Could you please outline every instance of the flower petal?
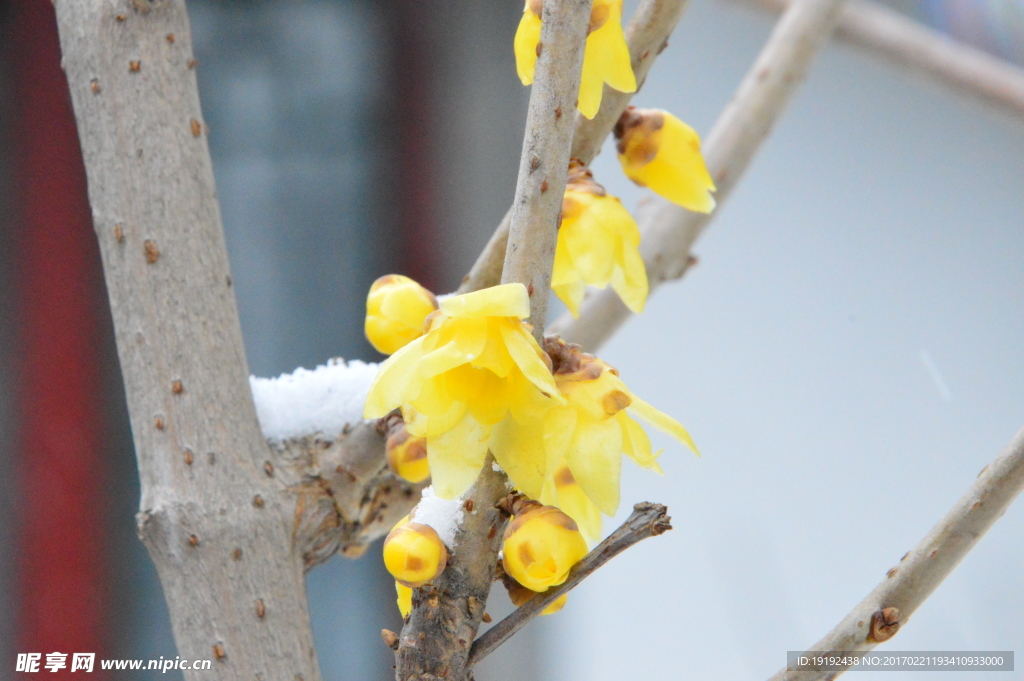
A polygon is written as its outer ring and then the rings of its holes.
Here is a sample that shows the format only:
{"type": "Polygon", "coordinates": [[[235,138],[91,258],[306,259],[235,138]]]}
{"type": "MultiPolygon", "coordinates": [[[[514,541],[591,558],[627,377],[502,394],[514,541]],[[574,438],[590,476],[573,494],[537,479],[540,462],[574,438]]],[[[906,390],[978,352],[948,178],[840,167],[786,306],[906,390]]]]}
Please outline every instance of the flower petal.
{"type": "Polygon", "coordinates": [[[643,311],[649,291],[649,286],[645,266],[638,250],[634,247],[624,246],[617,253],[617,265],[611,279],[611,286],[630,310],[638,315],[643,311]]]}
{"type": "Polygon", "coordinates": [[[540,349],[535,340],[521,323],[510,320],[500,326],[503,339],[510,355],[525,377],[539,389],[553,398],[558,404],[563,404],[564,400],[558,393],[552,374],[539,356],[540,349]]]}
{"type": "Polygon", "coordinates": [[[497,462],[517,488],[528,496],[535,499],[539,497],[543,482],[548,472],[546,464],[547,459],[542,440],[540,423],[522,424],[512,418],[507,418],[494,427],[490,442],[490,448],[497,462]]]}
{"type": "Polygon", "coordinates": [[[617,10],[613,7],[611,17],[587,38],[587,53],[594,52],[600,74],[604,82],[614,89],[626,93],[636,92],[636,81],[631,65],[631,61],[628,47],[621,24],[621,3],[617,10]]]}
{"type": "Polygon", "coordinates": [[[478,477],[487,453],[487,443],[490,437],[492,428],[479,423],[467,413],[455,426],[444,433],[428,439],[427,445],[428,459],[433,487],[438,497],[445,499],[456,499],[468,490],[478,477]]]}
{"type": "Polygon", "coordinates": [[[642,426],[629,416],[625,410],[618,413],[616,417],[622,427],[623,435],[623,452],[641,467],[653,470],[661,474],[662,470],[657,461],[660,452],[653,454],[650,440],[642,426]]]}
{"type": "Polygon", "coordinates": [[[553,470],[558,462],[562,461],[571,443],[577,422],[577,411],[569,406],[555,406],[545,413],[543,420],[543,444],[547,459],[547,470],[553,470]]]}
{"type": "Polygon", "coordinates": [[[614,419],[599,421],[580,418],[566,457],[566,462],[583,491],[605,515],[614,515],[619,505],[619,489],[622,455],[622,430],[620,424],[614,419]]]}
{"type": "Polygon", "coordinates": [[[422,337],[411,342],[390,356],[380,367],[370,387],[364,410],[364,418],[380,418],[407,401],[406,393],[417,363],[423,355],[422,337]]]}
{"type": "Polygon", "coordinates": [[[662,431],[672,436],[690,448],[696,455],[700,454],[688,432],[679,422],[655,408],[648,403],[632,394],[633,403],[627,408],[629,412],[637,416],[662,431]]]}
{"type": "Polygon", "coordinates": [[[416,374],[422,379],[432,378],[467,363],[469,358],[454,340],[422,356],[416,367],[416,374]]]}
{"type": "Polygon", "coordinates": [[[527,7],[520,21],[514,40],[514,49],[516,60],[517,73],[523,85],[530,85],[533,81],[536,62],[538,57],[536,48],[540,40],[542,22],[540,16],[536,15],[527,7]]]}
{"type": "Polygon", "coordinates": [[[496,286],[445,299],[440,304],[440,308],[445,315],[457,318],[486,317],[490,316],[501,317],[514,317],[518,319],[525,319],[530,315],[529,296],[525,287],[521,282],[496,286]]]}

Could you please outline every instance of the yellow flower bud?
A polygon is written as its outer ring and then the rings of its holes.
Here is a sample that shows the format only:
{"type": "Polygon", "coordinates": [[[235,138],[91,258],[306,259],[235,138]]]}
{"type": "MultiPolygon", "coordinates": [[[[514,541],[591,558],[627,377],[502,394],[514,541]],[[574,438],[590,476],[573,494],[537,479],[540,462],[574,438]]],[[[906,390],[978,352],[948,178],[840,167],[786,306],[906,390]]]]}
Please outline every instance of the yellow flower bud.
{"type": "Polygon", "coordinates": [[[426,438],[411,436],[404,425],[393,431],[388,437],[385,445],[387,461],[391,470],[404,479],[414,484],[426,480],[430,475],[427,456],[426,438]]]}
{"type": "Polygon", "coordinates": [[[371,287],[367,299],[367,313],[365,323],[365,334],[370,343],[381,353],[390,355],[424,334],[424,322],[428,315],[438,309],[438,302],[433,294],[408,277],[393,274],[378,278],[371,287]]]}
{"type": "MultiPolygon", "coordinates": [[[[503,580],[511,601],[517,607],[521,606],[538,594],[528,589],[506,575],[503,580]]],[[[568,594],[563,594],[538,614],[543,615],[554,614],[562,609],[566,603],[568,594]]]]}
{"type": "Polygon", "coordinates": [[[563,512],[551,506],[543,506],[534,502],[512,520],[505,530],[503,550],[503,565],[507,573],[523,586],[539,593],[563,583],[572,567],[587,554],[587,545],[575,522],[563,512]]]}
{"type": "Polygon", "coordinates": [[[695,131],[676,117],[666,111],[628,107],[614,128],[617,143],[618,157],[626,175],[638,185],[647,187],[670,201],[695,212],[709,213],[715,208],[715,201],[710,192],[716,189],[701,154],[699,137],[695,131]]]}
{"type": "Polygon", "coordinates": [[[434,529],[427,525],[409,521],[407,516],[395,526],[385,540],[383,550],[384,563],[391,575],[402,585],[412,588],[419,587],[440,575],[445,570],[447,559],[447,549],[434,529]]]}
{"type": "Polygon", "coordinates": [[[397,596],[397,603],[400,613],[403,618],[407,617],[411,611],[412,607],[412,589],[396,581],[395,584],[397,596]]]}

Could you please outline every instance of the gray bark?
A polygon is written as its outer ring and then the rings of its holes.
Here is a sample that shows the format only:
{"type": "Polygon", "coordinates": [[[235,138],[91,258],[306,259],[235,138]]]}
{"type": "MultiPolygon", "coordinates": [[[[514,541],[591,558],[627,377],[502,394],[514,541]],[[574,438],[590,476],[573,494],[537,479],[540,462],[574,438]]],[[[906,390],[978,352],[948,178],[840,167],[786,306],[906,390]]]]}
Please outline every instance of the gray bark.
{"type": "Polygon", "coordinates": [[[256,419],[196,85],[188,19],[183,0],[59,0],[55,3],[63,55],[85,162],[94,224],[101,249],[142,486],[138,531],[156,565],[163,586],[180,655],[188,659],[214,659],[213,672],[185,672],[187,679],[320,679],[304,590],[302,542],[296,540],[303,519],[296,514],[302,494],[287,488],[277,475],[256,419]]]}

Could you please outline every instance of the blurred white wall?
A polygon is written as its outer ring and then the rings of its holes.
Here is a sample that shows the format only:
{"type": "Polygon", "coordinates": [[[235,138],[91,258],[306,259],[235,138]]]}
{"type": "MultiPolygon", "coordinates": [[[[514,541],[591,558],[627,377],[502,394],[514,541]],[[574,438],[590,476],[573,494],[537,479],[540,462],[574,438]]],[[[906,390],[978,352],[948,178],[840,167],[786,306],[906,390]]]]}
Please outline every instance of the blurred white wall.
{"type": "MultiPolygon", "coordinates": [[[[668,504],[676,530],[626,552],[574,591],[564,612],[542,622],[546,679],[764,679],[785,665],[786,651],[807,648],[839,621],[937,521],[1024,424],[1024,124],[955,96],[850,48],[833,46],[825,52],[744,180],[695,249],[702,262],[682,282],[664,287],[601,353],[633,390],[688,425],[704,456],[698,459],[662,436],[664,478],[625,464],[621,520],[637,500],[668,504]]],[[[1024,502],[1018,501],[884,650],[1024,650],[1024,502]]],[[[773,18],[739,3],[695,0],[635,102],[670,109],[705,135],[768,35],[773,18]]],[[[622,176],[610,144],[594,165],[596,179],[633,208],[641,192],[622,176]]],[[[963,673],[931,673],[933,681],[971,678],[963,673]]],[[[888,673],[886,679],[921,679],[908,673],[888,673]]],[[[1023,678],[1020,671],[990,678],[1023,678]]]]}

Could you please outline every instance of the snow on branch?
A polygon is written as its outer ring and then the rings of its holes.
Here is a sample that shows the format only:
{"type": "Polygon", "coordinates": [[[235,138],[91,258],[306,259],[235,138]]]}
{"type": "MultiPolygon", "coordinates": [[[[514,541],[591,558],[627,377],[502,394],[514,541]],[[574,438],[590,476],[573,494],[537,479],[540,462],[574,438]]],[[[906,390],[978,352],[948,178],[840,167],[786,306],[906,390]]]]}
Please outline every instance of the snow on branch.
{"type": "Polygon", "coordinates": [[[312,370],[301,368],[275,378],[250,377],[250,383],[262,432],[268,440],[278,441],[308,436],[341,434],[362,421],[363,406],[371,383],[376,374],[378,365],[357,360],[346,362],[338,357],[312,370]]]}

